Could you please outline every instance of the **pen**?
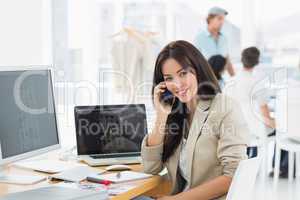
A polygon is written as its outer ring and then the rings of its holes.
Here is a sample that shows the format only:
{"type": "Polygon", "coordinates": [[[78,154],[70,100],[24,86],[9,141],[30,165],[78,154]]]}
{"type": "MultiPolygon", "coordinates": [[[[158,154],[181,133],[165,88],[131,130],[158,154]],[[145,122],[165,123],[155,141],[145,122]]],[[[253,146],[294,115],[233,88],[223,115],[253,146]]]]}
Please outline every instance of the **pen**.
{"type": "Polygon", "coordinates": [[[121,178],[121,172],[119,172],[116,174],[116,178],[119,179],[121,178]]]}
{"type": "Polygon", "coordinates": [[[102,180],[97,183],[102,184],[106,186],[110,185],[112,182],[108,180],[102,180]]]}
{"type": "Polygon", "coordinates": [[[91,177],[87,177],[87,181],[93,182],[105,185],[106,186],[110,185],[112,182],[113,181],[107,180],[100,180],[96,178],[91,177]]]}

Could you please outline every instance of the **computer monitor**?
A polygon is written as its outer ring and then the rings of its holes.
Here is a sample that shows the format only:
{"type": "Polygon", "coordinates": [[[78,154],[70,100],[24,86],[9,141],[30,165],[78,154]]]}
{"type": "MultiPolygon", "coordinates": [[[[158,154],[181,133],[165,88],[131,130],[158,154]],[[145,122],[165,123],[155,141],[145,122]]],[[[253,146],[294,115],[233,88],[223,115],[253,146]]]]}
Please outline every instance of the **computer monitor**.
{"type": "Polygon", "coordinates": [[[3,171],[4,166],[16,161],[38,155],[60,148],[60,141],[58,131],[57,121],[55,109],[54,94],[51,74],[51,70],[46,68],[33,69],[29,68],[24,69],[16,68],[12,69],[11,67],[4,70],[0,66],[0,92],[1,96],[0,107],[0,183],[2,179],[8,180],[3,171]]]}

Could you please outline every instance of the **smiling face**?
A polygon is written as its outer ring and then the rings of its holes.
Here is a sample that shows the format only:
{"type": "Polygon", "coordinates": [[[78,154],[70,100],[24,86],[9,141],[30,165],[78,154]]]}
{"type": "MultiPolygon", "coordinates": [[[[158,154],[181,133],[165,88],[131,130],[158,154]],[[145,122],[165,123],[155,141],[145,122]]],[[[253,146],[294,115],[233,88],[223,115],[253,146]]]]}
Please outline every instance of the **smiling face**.
{"type": "Polygon", "coordinates": [[[186,103],[190,101],[195,97],[196,97],[198,89],[198,83],[196,78],[195,71],[192,67],[184,68],[174,59],[170,58],[165,61],[165,62],[162,67],[162,71],[165,83],[166,83],[167,88],[174,96],[178,98],[181,102],[186,103]]]}

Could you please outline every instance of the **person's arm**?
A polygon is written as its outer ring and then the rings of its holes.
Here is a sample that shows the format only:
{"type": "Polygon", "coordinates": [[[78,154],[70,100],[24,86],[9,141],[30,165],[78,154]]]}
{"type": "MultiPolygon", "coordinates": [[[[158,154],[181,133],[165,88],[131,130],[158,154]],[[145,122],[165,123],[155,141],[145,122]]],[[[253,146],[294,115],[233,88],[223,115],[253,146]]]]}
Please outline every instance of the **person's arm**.
{"type": "Polygon", "coordinates": [[[141,149],[141,153],[142,161],[144,172],[148,173],[155,174],[159,173],[163,168],[162,156],[163,152],[163,142],[165,134],[165,129],[166,123],[168,116],[171,111],[171,105],[165,105],[160,102],[160,96],[166,89],[165,83],[161,83],[154,88],[154,104],[156,112],[156,118],[154,127],[151,133],[147,135],[144,139],[142,143],[141,149]]]}
{"type": "Polygon", "coordinates": [[[174,200],[183,200],[187,199],[192,200],[201,200],[214,199],[223,195],[226,194],[229,189],[232,179],[231,177],[225,176],[224,175],[215,178],[209,181],[208,182],[198,186],[185,192],[180,193],[174,196],[174,200]]]}
{"type": "Polygon", "coordinates": [[[226,68],[228,72],[231,77],[234,76],[235,76],[235,72],[232,64],[229,57],[227,55],[226,60],[226,68]]]}
{"type": "Polygon", "coordinates": [[[165,132],[165,127],[168,115],[162,114],[157,116],[155,122],[154,127],[151,133],[148,135],[147,146],[155,146],[163,143],[165,132]]]}
{"type": "Polygon", "coordinates": [[[147,135],[144,139],[142,143],[141,150],[142,163],[143,167],[143,171],[146,173],[154,174],[158,174],[163,168],[162,155],[163,151],[163,147],[164,133],[163,134],[164,129],[165,119],[161,119],[161,117],[157,117],[154,127],[151,133],[147,135]]]}
{"type": "Polygon", "coordinates": [[[275,129],[276,125],[275,127],[275,119],[271,117],[270,112],[270,110],[267,104],[262,104],[260,107],[261,112],[264,120],[265,125],[266,125],[271,128],[275,129]]]}
{"type": "Polygon", "coordinates": [[[157,85],[154,89],[154,104],[156,112],[156,119],[155,124],[153,130],[151,134],[149,134],[147,142],[147,146],[153,146],[161,144],[163,142],[165,134],[165,127],[167,120],[169,114],[170,114],[172,107],[171,105],[165,104],[160,101],[160,96],[161,96],[163,92],[165,92],[167,88],[165,82],[161,82],[161,83],[157,85]]]}

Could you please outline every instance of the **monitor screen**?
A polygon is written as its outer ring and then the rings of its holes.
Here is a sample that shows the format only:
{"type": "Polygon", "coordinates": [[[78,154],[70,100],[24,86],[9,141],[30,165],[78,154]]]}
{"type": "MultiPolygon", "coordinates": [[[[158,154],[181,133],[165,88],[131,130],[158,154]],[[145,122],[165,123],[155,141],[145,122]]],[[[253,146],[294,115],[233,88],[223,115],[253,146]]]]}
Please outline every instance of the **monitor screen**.
{"type": "Polygon", "coordinates": [[[1,97],[0,106],[0,142],[2,155],[2,159],[4,159],[59,144],[59,140],[56,119],[53,95],[51,75],[50,70],[28,70],[26,71],[0,71],[0,93],[1,97]]]}
{"type": "Polygon", "coordinates": [[[116,105],[94,106],[79,106],[75,108],[76,134],[78,155],[112,154],[133,153],[140,152],[142,141],[147,132],[145,105],[141,104],[133,104],[129,105],[116,105]]]}

